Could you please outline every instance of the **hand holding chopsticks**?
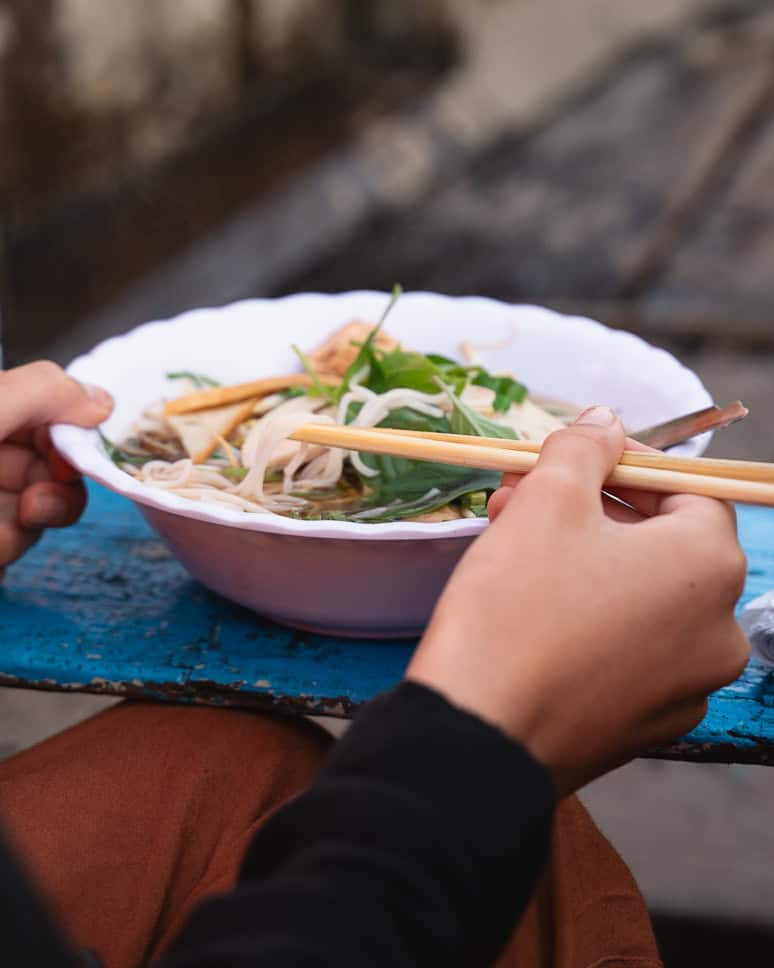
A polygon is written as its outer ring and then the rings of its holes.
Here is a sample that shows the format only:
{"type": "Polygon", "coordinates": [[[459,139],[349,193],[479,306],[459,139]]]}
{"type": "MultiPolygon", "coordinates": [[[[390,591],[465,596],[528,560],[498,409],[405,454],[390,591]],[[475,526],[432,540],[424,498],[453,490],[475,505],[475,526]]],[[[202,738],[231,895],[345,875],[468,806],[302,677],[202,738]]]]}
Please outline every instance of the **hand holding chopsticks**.
{"type": "Polygon", "coordinates": [[[682,494],[653,501],[644,492],[630,494],[630,509],[598,500],[624,445],[624,430],[605,407],[584,412],[574,426],[549,437],[536,470],[515,487],[499,489],[490,503],[490,526],[472,543],[445,587],[428,628],[406,673],[514,737],[551,770],[560,797],[643,750],[668,743],[692,729],[706,713],[706,695],[740,675],[748,655],[748,646],[733,614],[747,566],[738,542],[733,511],[720,502],[682,494]]]}
{"type": "MultiPolygon", "coordinates": [[[[528,473],[536,465],[540,451],[539,445],[524,441],[413,431],[315,424],[301,426],[291,436],[295,440],[332,447],[518,474],[528,473]]],[[[677,457],[665,454],[624,451],[619,463],[606,482],[607,486],[638,489],[662,493],[685,493],[751,504],[774,506],[774,464],[759,462],[677,457]]]]}

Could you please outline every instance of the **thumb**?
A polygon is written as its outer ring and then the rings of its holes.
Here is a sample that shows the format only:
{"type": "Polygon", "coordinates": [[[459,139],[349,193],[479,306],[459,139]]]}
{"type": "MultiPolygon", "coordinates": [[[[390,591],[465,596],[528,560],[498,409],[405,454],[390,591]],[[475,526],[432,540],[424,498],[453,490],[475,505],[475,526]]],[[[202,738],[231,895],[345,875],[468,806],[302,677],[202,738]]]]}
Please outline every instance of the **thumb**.
{"type": "Polygon", "coordinates": [[[570,427],[554,432],[543,443],[539,460],[530,475],[536,488],[543,487],[552,491],[552,500],[559,499],[564,492],[574,502],[579,503],[587,499],[599,505],[599,496],[604,483],[618,462],[625,445],[625,433],[621,423],[613,411],[603,406],[595,406],[584,410],[570,427]]]}
{"type": "Polygon", "coordinates": [[[60,367],[53,363],[44,361],[33,363],[0,373],[0,440],[16,432],[34,427],[61,422],[87,427],[96,426],[108,417],[113,407],[113,399],[105,390],[81,384],[65,374],[60,367]]]}

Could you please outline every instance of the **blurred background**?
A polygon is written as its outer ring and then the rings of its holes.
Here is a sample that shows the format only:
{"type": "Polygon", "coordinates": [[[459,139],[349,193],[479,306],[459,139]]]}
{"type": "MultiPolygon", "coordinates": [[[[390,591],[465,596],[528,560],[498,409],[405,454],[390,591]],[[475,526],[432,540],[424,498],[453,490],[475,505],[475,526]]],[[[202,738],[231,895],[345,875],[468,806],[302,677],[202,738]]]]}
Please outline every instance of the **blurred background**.
{"type": "MultiPolygon", "coordinates": [[[[307,289],[422,288],[532,302],[592,316],[665,346],[698,371],[719,404],[742,397],[751,417],[715,438],[715,454],[774,460],[774,191],[774,10],[767,0],[395,0],[124,0],[0,0],[0,298],[6,366],[44,355],[63,363],[110,334],[196,306],[307,289]]],[[[630,862],[653,910],[668,966],[763,963],[774,939],[774,773],[762,767],[701,766],[640,761],[593,785],[584,796],[602,827],[630,862]]],[[[105,703],[102,699],[0,691],[0,753],[5,755],[105,703]]]]}

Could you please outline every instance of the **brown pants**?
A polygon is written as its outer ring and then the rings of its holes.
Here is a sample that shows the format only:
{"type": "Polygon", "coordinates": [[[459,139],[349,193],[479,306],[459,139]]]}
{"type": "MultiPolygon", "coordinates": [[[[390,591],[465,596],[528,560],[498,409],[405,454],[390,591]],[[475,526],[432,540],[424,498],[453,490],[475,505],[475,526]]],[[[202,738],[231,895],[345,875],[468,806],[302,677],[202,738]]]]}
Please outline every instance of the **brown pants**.
{"type": "MultiPolygon", "coordinates": [[[[195,905],[207,895],[230,889],[249,839],[268,815],[309,783],[331,743],[326,733],[307,723],[235,711],[125,703],[108,710],[0,764],[0,814],[16,846],[76,945],[96,949],[108,968],[136,968],[163,950],[195,905]]],[[[547,873],[497,968],[586,968],[608,966],[651,968],[660,964],[647,913],[630,872],[574,797],[560,805],[547,873]]]]}

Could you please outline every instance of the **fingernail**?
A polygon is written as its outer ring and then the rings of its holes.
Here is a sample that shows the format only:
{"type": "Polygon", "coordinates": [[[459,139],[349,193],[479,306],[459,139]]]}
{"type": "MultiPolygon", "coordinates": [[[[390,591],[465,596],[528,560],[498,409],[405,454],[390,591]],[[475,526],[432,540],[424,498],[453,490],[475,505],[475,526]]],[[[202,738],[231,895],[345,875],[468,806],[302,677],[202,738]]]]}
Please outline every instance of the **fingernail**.
{"type": "Polygon", "coordinates": [[[59,525],[66,522],[70,516],[70,508],[68,502],[63,498],[53,494],[40,494],[35,498],[31,514],[25,523],[27,527],[40,528],[59,525]]]}
{"type": "Polygon", "coordinates": [[[93,403],[105,411],[112,410],[114,403],[113,397],[105,390],[101,387],[89,384],[83,384],[83,388],[86,394],[93,403]]]}
{"type": "Polygon", "coordinates": [[[582,425],[611,426],[617,418],[613,410],[605,406],[592,406],[583,411],[577,418],[575,424],[582,425]]]}

